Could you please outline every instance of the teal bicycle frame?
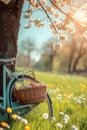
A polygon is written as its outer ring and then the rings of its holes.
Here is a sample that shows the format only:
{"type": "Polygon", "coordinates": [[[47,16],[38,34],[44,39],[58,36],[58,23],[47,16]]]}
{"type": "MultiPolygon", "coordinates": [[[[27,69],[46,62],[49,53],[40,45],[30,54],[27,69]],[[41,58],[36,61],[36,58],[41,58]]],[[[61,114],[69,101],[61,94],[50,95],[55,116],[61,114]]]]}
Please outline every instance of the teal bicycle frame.
{"type": "MultiPolygon", "coordinates": [[[[6,63],[7,64],[10,62],[16,60],[13,58],[11,59],[7,59],[9,60],[5,59],[5,60],[0,59],[0,63],[1,61],[3,65],[3,87],[2,85],[3,91],[3,96],[0,96],[0,100],[2,103],[0,105],[0,110],[3,109],[1,110],[6,110],[7,105],[6,101],[7,103],[7,97],[6,99],[7,95],[7,87],[8,87],[10,86],[6,85],[6,78],[8,73],[10,78],[10,76],[13,76],[13,73],[6,67],[6,63]]],[[[10,81],[11,83],[11,80],[10,81]]]]}
{"type": "MultiPolygon", "coordinates": [[[[5,117],[9,114],[6,113],[6,108],[9,107],[10,107],[9,94],[11,87],[11,85],[15,78],[23,85],[19,78],[18,77],[18,76],[23,75],[27,72],[25,70],[24,73],[19,72],[21,73],[13,72],[9,69],[7,69],[9,68],[5,66],[10,64],[9,63],[11,64],[11,60],[13,63],[15,60],[14,58],[10,59],[0,59],[0,63],[1,61],[3,65],[3,82],[2,80],[3,84],[3,87],[2,85],[3,91],[3,95],[1,96],[0,97],[0,120],[5,119],[7,118],[5,117]],[[6,83],[7,73],[10,78],[9,82],[8,83],[7,85],[6,83]],[[1,111],[3,111],[4,115],[2,113],[1,115],[2,112],[1,111]]],[[[32,104],[24,105],[19,105],[19,104],[15,102],[12,104],[15,104],[11,107],[14,107],[11,109],[16,110],[16,109],[25,108],[26,106],[26,108],[30,106],[35,106],[35,104],[31,105],[32,104]]],[[[30,110],[25,110],[27,111],[23,111],[22,114],[26,113],[26,112],[30,110]]]]}
{"type": "MultiPolygon", "coordinates": [[[[11,95],[12,97],[12,87],[13,89],[12,85],[15,80],[16,80],[24,87],[25,87],[20,78],[22,75],[22,77],[26,75],[27,72],[30,72],[27,76],[30,77],[30,76],[31,70],[26,71],[22,72],[13,72],[9,69],[8,68],[6,65],[11,65],[11,61],[13,64],[15,61],[15,59],[13,58],[9,58],[11,59],[0,59],[0,63],[3,64],[3,84],[2,88],[3,90],[3,94],[4,95],[0,96],[0,121],[7,121],[8,117],[8,113],[6,111],[7,108],[10,107],[12,108],[13,112],[14,113],[19,110],[19,112],[21,108],[22,110],[19,115],[22,115],[32,110],[30,109],[29,111],[29,108],[37,106],[37,104],[25,104],[23,105],[17,102],[18,101],[14,101],[10,100],[12,99],[11,95]],[[6,83],[7,75],[8,75],[10,79],[7,85],[6,83]]],[[[51,104],[52,104],[51,100],[47,92],[47,97],[46,97],[49,105],[50,107],[49,106],[50,115],[50,119],[53,115],[52,108],[51,104]]],[[[34,79],[33,77],[32,79],[34,79]]]]}

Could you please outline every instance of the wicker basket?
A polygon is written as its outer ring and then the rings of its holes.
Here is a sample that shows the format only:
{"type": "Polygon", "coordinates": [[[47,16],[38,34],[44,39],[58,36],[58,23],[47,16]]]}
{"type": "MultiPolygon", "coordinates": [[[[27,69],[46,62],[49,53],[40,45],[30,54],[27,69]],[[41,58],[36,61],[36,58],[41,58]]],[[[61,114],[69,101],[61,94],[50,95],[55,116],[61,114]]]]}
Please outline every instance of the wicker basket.
{"type": "Polygon", "coordinates": [[[15,90],[13,94],[15,98],[19,103],[24,104],[32,104],[36,103],[34,104],[38,103],[37,104],[45,100],[46,98],[46,91],[47,87],[45,85],[43,86],[33,87],[29,88],[25,88],[17,90],[15,90]]]}

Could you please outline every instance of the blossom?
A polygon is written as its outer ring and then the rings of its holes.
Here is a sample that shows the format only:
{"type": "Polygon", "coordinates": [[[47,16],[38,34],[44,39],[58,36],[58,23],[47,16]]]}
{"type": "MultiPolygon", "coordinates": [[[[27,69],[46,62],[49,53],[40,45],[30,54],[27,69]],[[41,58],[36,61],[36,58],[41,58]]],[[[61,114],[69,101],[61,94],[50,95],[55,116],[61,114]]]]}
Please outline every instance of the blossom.
{"type": "Polygon", "coordinates": [[[27,13],[22,16],[27,19],[30,18],[31,14],[27,13]]]}
{"type": "Polygon", "coordinates": [[[54,14],[55,19],[56,18],[59,18],[60,16],[60,14],[56,14],[58,13],[54,14]]]}
{"type": "Polygon", "coordinates": [[[44,26],[43,22],[40,20],[36,19],[35,18],[34,23],[36,27],[40,27],[44,26]]]}
{"type": "Polygon", "coordinates": [[[63,34],[62,33],[59,37],[59,39],[64,41],[67,40],[67,36],[63,34]]]}
{"type": "Polygon", "coordinates": [[[72,34],[73,33],[75,32],[75,28],[73,27],[67,26],[65,27],[68,32],[72,34]]]}
{"type": "Polygon", "coordinates": [[[58,21],[56,20],[54,21],[53,22],[53,23],[55,26],[58,25],[58,21]]]}
{"type": "Polygon", "coordinates": [[[43,4],[43,6],[47,4],[47,2],[48,1],[44,0],[41,2],[40,2],[42,6],[43,4]]]}
{"type": "Polygon", "coordinates": [[[27,24],[23,27],[26,29],[31,27],[31,25],[29,24],[27,24]]]}
{"type": "Polygon", "coordinates": [[[49,117],[47,113],[44,113],[43,116],[44,119],[48,119],[48,117],[49,117]]]}
{"type": "Polygon", "coordinates": [[[47,6],[46,9],[50,14],[55,14],[55,9],[53,7],[47,6]]]}

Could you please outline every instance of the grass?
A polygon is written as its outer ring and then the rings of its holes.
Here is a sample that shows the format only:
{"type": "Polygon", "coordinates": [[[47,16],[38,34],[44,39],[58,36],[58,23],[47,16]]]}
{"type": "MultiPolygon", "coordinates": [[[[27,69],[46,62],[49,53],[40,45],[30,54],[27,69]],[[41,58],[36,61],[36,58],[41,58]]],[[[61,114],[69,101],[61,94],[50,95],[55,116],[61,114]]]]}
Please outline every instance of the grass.
{"type": "MultiPolygon", "coordinates": [[[[27,124],[30,126],[30,130],[59,130],[63,129],[64,130],[87,130],[87,77],[84,77],[72,75],[61,75],[49,73],[41,72],[35,72],[36,76],[38,80],[47,84],[48,88],[48,92],[51,98],[52,102],[54,116],[53,120],[50,121],[49,119],[44,119],[42,115],[41,116],[34,114],[31,112],[27,113],[23,118],[25,118],[27,119],[29,123],[27,124]]],[[[12,126],[11,130],[16,130],[14,129],[20,130],[24,130],[25,125],[22,122],[18,121],[14,121],[12,126]]],[[[43,109],[47,106],[42,106],[44,107],[43,109]]]]}

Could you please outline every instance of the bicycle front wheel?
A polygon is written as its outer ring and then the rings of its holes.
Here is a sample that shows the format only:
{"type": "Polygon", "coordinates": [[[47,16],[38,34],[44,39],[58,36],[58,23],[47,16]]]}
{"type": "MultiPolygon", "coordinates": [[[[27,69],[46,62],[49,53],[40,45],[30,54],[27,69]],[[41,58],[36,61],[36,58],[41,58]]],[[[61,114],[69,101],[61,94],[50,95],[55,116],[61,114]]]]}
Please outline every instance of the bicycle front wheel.
{"type": "Polygon", "coordinates": [[[35,82],[34,78],[30,76],[26,75],[21,75],[19,76],[13,80],[13,81],[10,86],[9,99],[9,106],[13,109],[13,113],[15,113],[19,115],[22,115],[28,112],[29,112],[32,114],[30,115],[39,118],[37,117],[41,116],[39,117],[47,115],[49,116],[47,117],[51,119],[53,115],[52,104],[50,97],[48,93],[46,95],[46,99],[42,102],[38,104],[29,104],[25,105],[27,104],[22,105],[21,103],[16,100],[15,99],[13,94],[14,90],[19,88],[20,90],[21,85],[26,86],[28,85],[26,84],[31,84],[31,82],[35,82]]]}

